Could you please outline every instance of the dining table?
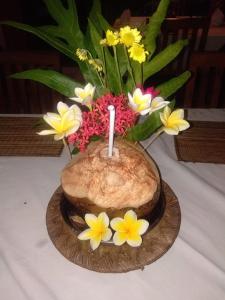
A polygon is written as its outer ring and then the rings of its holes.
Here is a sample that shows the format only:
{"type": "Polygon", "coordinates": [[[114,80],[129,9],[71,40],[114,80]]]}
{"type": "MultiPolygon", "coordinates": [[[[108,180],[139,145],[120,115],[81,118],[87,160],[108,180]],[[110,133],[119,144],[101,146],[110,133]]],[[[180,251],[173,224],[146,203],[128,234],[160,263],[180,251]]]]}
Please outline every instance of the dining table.
{"type": "MultiPolygon", "coordinates": [[[[181,209],[181,226],[177,237],[171,248],[162,256],[154,262],[141,269],[124,273],[99,273],[88,270],[72,263],[59,253],[49,238],[46,226],[46,212],[50,198],[60,184],[60,173],[70,159],[65,148],[60,157],[0,156],[0,300],[73,300],[94,299],[103,300],[107,299],[140,300],[152,299],[157,300],[220,300],[225,299],[225,164],[183,162],[177,160],[173,136],[163,134],[147,149],[159,167],[162,179],[168,184],[176,195],[181,209]]],[[[202,120],[225,121],[225,109],[189,109],[188,114],[188,120],[202,120]]],[[[141,144],[147,145],[148,139],[141,144]]]]}

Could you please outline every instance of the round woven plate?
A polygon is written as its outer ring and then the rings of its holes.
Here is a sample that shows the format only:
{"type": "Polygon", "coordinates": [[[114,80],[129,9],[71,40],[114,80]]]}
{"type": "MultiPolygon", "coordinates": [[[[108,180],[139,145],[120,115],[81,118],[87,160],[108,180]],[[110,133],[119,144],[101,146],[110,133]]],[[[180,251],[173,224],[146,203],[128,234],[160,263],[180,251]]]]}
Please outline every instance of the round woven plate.
{"type": "Polygon", "coordinates": [[[154,227],[142,236],[143,241],[140,247],[133,248],[126,244],[120,246],[116,246],[110,243],[103,243],[94,251],[91,250],[89,241],[80,241],[77,237],[80,232],[75,229],[68,220],[62,208],[62,203],[65,199],[61,187],[58,188],[53,195],[48,205],[46,219],[48,233],[54,245],[63,256],[72,262],[80,266],[93,271],[107,273],[119,273],[126,272],[137,269],[144,269],[144,266],[153,262],[162,256],[171,247],[175,240],[179,231],[181,219],[180,207],[177,198],[171,188],[164,182],[162,184],[162,196],[164,200],[164,210],[161,218],[154,227]]]}

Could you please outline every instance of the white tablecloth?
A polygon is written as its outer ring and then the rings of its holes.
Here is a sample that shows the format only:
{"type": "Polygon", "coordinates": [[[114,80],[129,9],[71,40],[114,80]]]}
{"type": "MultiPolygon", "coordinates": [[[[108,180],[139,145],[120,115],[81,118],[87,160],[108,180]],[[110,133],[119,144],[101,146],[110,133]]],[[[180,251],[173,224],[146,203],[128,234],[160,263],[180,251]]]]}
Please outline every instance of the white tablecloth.
{"type": "MultiPolygon", "coordinates": [[[[59,173],[68,160],[66,152],[59,158],[0,157],[0,300],[65,300],[96,299],[101,300],[105,299],[142,300],[150,299],[159,300],[220,300],[225,299],[225,165],[177,162],[172,137],[164,135],[153,144],[149,150],[159,166],[163,178],[172,188],[178,197],[181,208],[182,218],[181,228],[178,237],[170,250],[162,257],[144,269],[123,274],[102,274],[89,271],[73,264],[64,258],[54,247],[48,236],[45,223],[46,210],[50,197],[59,184],[59,173]]],[[[214,111],[192,113],[198,120],[199,117],[208,119],[207,114],[215,119],[219,118],[225,120],[225,111],[221,110],[213,115],[214,111]]]]}

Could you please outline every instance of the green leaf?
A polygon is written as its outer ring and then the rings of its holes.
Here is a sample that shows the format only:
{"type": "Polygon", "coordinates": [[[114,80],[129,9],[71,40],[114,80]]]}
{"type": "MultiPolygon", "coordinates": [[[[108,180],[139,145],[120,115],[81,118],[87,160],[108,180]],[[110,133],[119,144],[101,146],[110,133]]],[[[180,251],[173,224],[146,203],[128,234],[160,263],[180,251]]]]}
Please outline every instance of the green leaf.
{"type": "Polygon", "coordinates": [[[73,148],[75,149],[73,149],[71,154],[74,155],[78,154],[80,152],[79,148],[75,147],[73,148]]]}
{"type": "Polygon", "coordinates": [[[160,4],[159,4],[157,9],[155,13],[150,18],[149,24],[148,24],[147,28],[145,42],[146,48],[149,52],[151,57],[154,53],[156,48],[156,39],[158,35],[160,32],[161,25],[163,22],[166,16],[168,7],[170,3],[170,0],[161,0],[160,4]]]}
{"type": "MultiPolygon", "coordinates": [[[[116,66],[114,58],[109,51],[107,47],[105,47],[105,58],[106,62],[107,78],[109,88],[113,93],[117,94],[120,92],[119,85],[119,80],[120,80],[117,75],[116,68],[116,66]]],[[[103,61],[102,52],[100,43],[101,37],[100,33],[97,30],[95,26],[90,19],[88,20],[89,26],[90,34],[94,48],[99,58],[103,61]]]]}
{"type": "Polygon", "coordinates": [[[28,32],[32,33],[46,42],[58,50],[66,55],[70,58],[74,60],[75,60],[74,50],[69,47],[66,43],[61,40],[56,39],[55,37],[41,29],[30,26],[25,24],[12,21],[7,21],[0,23],[3,24],[8,25],[15,28],[28,32]]]}
{"type": "MultiPolygon", "coordinates": [[[[162,123],[160,117],[160,112],[162,112],[164,108],[161,108],[163,109],[154,112],[149,116],[146,119],[143,123],[140,123],[131,128],[128,132],[126,137],[128,140],[135,141],[139,141],[147,139],[151,135],[159,128],[161,127],[162,123]]],[[[168,106],[169,106],[172,110],[175,104],[175,100],[172,100],[168,106]]]]}
{"type": "Polygon", "coordinates": [[[10,77],[14,78],[15,79],[28,79],[36,81],[41,83],[58,92],[67,97],[73,97],[74,95],[74,91],[75,87],[80,87],[81,85],[68,77],[62,74],[55,71],[50,70],[36,69],[32,69],[34,70],[29,70],[11,75],[10,77]]]}
{"type": "Polygon", "coordinates": [[[43,0],[52,18],[56,21],[57,25],[54,25],[34,27],[21,23],[10,21],[2,22],[2,24],[8,25],[13,27],[33,34],[40,38],[73,60],[77,61],[79,63],[74,53],[75,53],[76,48],[83,48],[84,42],[84,37],[79,27],[78,18],[75,4],[73,0],[67,0],[68,4],[68,8],[65,8],[60,0],[43,0]]]}
{"type": "Polygon", "coordinates": [[[143,73],[143,77],[144,81],[154,74],[158,72],[166,66],[174,59],[177,57],[184,47],[188,44],[188,40],[180,40],[168,46],[162,51],[157,55],[149,62],[144,63],[143,68],[144,68],[143,73]]]}
{"type": "Polygon", "coordinates": [[[185,72],[178,76],[173,78],[168,81],[157,86],[156,85],[156,89],[160,91],[160,96],[164,97],[162,98],[167,98],[173,94],[185,84],[191,76],[191,72],[187,71],[185,71],[185,72]]]}

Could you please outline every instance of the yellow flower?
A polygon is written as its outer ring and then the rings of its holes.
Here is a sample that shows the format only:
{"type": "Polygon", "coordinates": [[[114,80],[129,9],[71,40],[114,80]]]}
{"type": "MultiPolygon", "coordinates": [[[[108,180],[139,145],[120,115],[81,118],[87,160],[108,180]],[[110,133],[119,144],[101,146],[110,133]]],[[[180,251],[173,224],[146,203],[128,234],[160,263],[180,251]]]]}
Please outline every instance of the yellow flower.
{"type": "Polygon", "coordinates": [[[140,33],[136,28],[132,29],[131,30],[130,26],[126,26],[122,28],[120,28],[120,42],[124,44],[125,46],[129,47],[133,45],[135,43],[139,43],[142,37],[140,33]]]}
{"type": "Polygon", "coordinates": [[[53,129],[48,130],[44,130],[38,133],[40,135],[44,135],[55,134],[54,139],[58,140],[62,139],[75,132],[78,130],[81,124],[82,120],[82,113],[80,109],[77,105],[73,105],[69,108],[66,103],[60,102],[58,102],[57,107],[58,113],[60,114],[54,113],[48,113],[43,117],[44,119],[53,129]]]}
{"type": "Polygon", "coordinates": [[[106,33],[106,42],[108,46],[114,46],[118,44],[119,42],[119,37],[118,32],[112,32],[111,30],[107,30],[106,33]]]}
{"type": "Polygon", "coordinates": [[[160,118],[164,126],[161,128],[168,134],[172,135],[176,135],[180,132],[178,131],[182,131],[190,127],[190,124],[185,120],[184,119],[184,110],[182,109],[178,109],[174,110],[171,114],[171,109],[167,106],[163,109],[165,110],[161,113],[160,114],[160,118]]]}
{"type": "Polygon", "coordinates": [[[147,221],[143,219],[137,220],[137,216],[135,212],[131,210],[130,210],[125,214],[124,219],[120,218],[114,218],[111,222],[110,224],[112,229],[116,231],[113,237],[113,241],[115,245],[119,246],[125,243],[126,241],[130,246],[134,247],[137,247],[141,245],[142,241],[141,235],[143,235],[147,230],[149,225],[148,221],[147,221]]]}
{"type": "Polygon", "coordinates": [[[76,97],[70,97],[71,100],[78,102],[91,108],[91,104],[94,96],[95,88],[92,84],[88,83],[83,89],[81,88],[75,88],[74,92],[76,97]]]}
{"type": "Polygon", "coordinates": [[[147,55],[150,53],[144,49],[144,45],[142,44],[138,44],[136,43],[132,45],[128,50],[129,54],[130,52],[130,57],[134,60],[140,62],[138,63],[142,63],[145,62],[146,58],[146,54],[147,55]]]}
{"type": "Polygon", "coordinates": [[[141,114],[141,115],[145,115],[150,112],[151,106],[150,108],[152,98],[151,94],[143,94],[140,88],[138,88],[134,90],[133,97],[129,92],[128,94],[129,106],[135,111],[141,114]]]}
{"type": "Polygon", "coordinates": [[[85,230],[78,235],[78,239],[83,240],[90,240],[90,245],[93,251],[94,250],[100,245],[101,241],[108,241],[111,239],[112,233],[111,229],[107,228],[109,227],[109,219],[106,213],[103,212],[98,215],[98,217],[92,214],[86,214],[85,217],[85,221],[89,227],[90,228],[85,230]]]}
{"type": "Polygon", "coordinates": [[[107,43],[106,39],[101,39],[100,41],[100,45],[105,46],[107,45],[107,43]]]}
{"type": "Polygon", "coordinates": [[[89,58],[88,63],[93,66],[93,68],[99,72],[101,72],[103,70],[102,65],[102,64],[101,60],[97,59],[90,59],[89,58]]]}
{"type": "Polygon", "coordinates": [[[81,61],[84,61],[88,59],[88,53],[86,49],[82,49],[78,48],[76,51],[76,54],[81,61]]]}

